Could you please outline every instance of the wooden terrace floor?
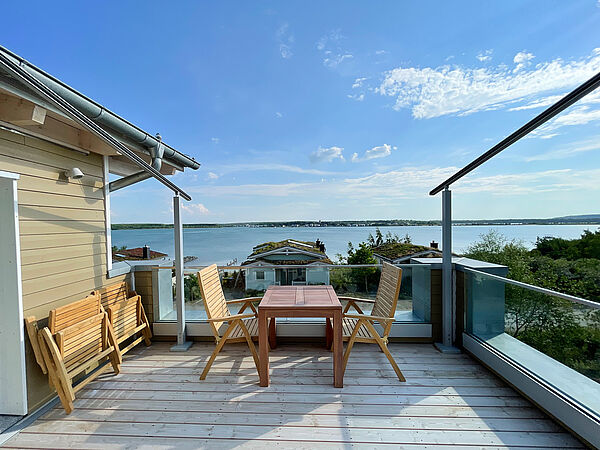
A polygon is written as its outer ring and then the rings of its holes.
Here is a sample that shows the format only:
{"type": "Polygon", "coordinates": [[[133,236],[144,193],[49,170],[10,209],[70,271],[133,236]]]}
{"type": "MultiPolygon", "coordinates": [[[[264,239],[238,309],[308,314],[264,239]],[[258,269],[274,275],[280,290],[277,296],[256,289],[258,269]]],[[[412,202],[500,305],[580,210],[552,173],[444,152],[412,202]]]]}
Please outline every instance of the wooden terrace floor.
{"type": "Polygon", "coordinates": [[[282,345],[271,353],[271,387],[258,387],[258,377],[247,347],[241,344],[227,345],[216,361],[205,382],[197,378],[215,344],[197,343],[186,353],[171,353],[167,343],[155,343],[150,348],[139,347],[126,355],[120,376],[105,375],[79,392],[73,413],[67,417],[59,405],[6,443],[7,447],[64,448],[248,448],[420,448],[581,448],[582,444],[491,373],[466,355],[441,354],[427,344],[394,344],[390,347],[407,379],[407,383],[399,383],[383,354],[367,344],[356,344],[347,370],[343,390],[332,387],[331,353],[315,344],[282,345]]]}

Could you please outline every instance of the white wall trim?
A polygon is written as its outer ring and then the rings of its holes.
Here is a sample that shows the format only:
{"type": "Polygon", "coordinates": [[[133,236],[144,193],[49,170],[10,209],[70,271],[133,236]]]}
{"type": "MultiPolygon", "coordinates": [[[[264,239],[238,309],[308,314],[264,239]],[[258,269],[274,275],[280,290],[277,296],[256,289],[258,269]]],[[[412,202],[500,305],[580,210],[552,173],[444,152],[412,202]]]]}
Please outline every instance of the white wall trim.
{"type": "Polygon", "coordinates": [[[109,174],[110,157],[104,154],[103,159],[103,180],[104,186],[103,186],[105,205],[105,236],[107,260],[107,272],[110,272],[112,268],[112,250],[111,227],[110,205],[109,174]]]}
{"type": "Polygon", "coordinates": [[[23,415],[27,414],[27,393],[23,307],[20,250],[17,186],[18,174],[0,172],[0,228],[2,235],[0,242],[0,254],[3,260],[0,268],[0,414],[23,415]]]}

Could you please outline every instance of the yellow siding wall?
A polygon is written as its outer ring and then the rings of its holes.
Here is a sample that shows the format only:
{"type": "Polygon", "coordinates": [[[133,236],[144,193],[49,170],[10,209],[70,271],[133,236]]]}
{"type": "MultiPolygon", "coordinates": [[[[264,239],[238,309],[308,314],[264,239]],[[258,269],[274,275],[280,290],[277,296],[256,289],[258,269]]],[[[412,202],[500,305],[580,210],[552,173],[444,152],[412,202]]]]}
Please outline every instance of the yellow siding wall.
{"type": "MultiPolygon", "coordinates": [[[[107,279],[104,199],[102,187],[103,165],[102,156],[92,153],[87,155],[38,139],[0,130],[0,170],[21,174],[18,184],[19,222],[20,223],[24,317],[34,315],[37,319],[47,318],[49,310],[82,298],[94,289],[121,281],[124,277],[107,279]],[[82,179],[68,181],[60,175],[61,171],[78,166],[85,175],[82,179]]],[[[27,345],[27,367],[29,407],[31,411],[52,397],[47,380],[33,359],[31,348],[27,345]]]]}

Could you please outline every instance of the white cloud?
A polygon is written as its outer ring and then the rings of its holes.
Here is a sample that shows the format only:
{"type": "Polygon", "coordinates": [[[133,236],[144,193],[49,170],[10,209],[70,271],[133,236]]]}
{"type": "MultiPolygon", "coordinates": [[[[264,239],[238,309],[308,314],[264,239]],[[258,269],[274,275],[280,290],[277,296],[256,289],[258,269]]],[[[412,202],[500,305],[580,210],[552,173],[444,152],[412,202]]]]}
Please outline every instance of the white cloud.
{"type": "Polygon", "coordinates": [[[389,52],[385,50],[376,50],[375,53],[375,55],[380,56],[388,54],[389,52]]]}
{"type": "MultiPolygon", "coordinates": [[[[394,109],[411,109],[414,117],[419,119],[436,117],[452,114],[465,115],[480,111],[507,107],[516,103],[527,102],[542,94],[550,94],[554,91],[563,91],[584,82],[600,70],[600,47],[586,57],[578,60],[565,61],[558,59],[538,64],[530,68],[525,67],[515,72],[505,65],[482,68],[467,68],[459,66],[443,66],[436,68],[401,67],[386,72],[384,79],[375,91],[384,96],[396,97],[394,109]]],[[[517,64],[524,64],[530,61],[528,54],[519,56],[517,64]]]]}
{"type": "Polygon", "coordinates": [[[196,204],[181,202],[181,208],[188,217],[192,217],[205,216],[210,214],[210,211],[201,203],[194,203],[196,204]]]}
{"type": "Polygon", "coordinates": [[[329,68],[334,69],[346,60],[349,60],[354,58],[353,54],[342,47],[341,42],[346,37],[341,34],[341,30],[337,29],[331,31],[317,42],[317,49],[322,53],[323,61],[323,65],[329,68]]]}
{"type": "Polygon", "coordinates": [[[557,135],[558,135],[557,130],[566,126],[584,125],[596,121],[600,121],[600,109],[592,109],[589,105],[571,106],[569,109],[552,119],[529,134],[528,137],[538,137],[548,139],[557,135]]]}
{"type": "Polygon", "coordinates": [[[278,29],[276,33],[276,38],[279,45],[279,49],[281,57],[285,59],[289,59],[293,56],[292,45],[295,41],[295,36],[289,32],[289,23],[283,23],[278,29]]]}
{"type": "Polygon", "coordinates": [[[368,80],[367,79],[366,77],[361,77],[363,78],[356,78],[352,86],[352,90],[353,89],[359,88],[363,86],[364,81],[368,80]]]}
{"type": "Polygon", "coordinates": [[[319,170],[317,169],[307,169],[297,166],[275,163],[244,163],[240,164],[228,164],[218,168],[221,173],[247,172],[264,171],[273,171],[295,173],[313,175],[333,175],[337,172],[319,170]]]}
{"type": "Polygon", "coordinates": [[[523,51],[518,53],[514,56],[513,61],[516,65],[515,69],[514,67],[514,72],[518,71],[527,66],[531,64],[531,60],[535,58],[535,57],[532,53],[526,52],[523,51]]]}
{"type": "Polygon", "coordinates": [[[365,97],[365,94],[363,93],[359,93],[361,94],[348,94],[347,97],[354,100],[359,101],[363,101],[365,97]]]}
{"type": "Polygon", "coordinates": [[[311,162],[331,162],[336,159],[343,161],[345,160],[343,154],[343,148],[334,146],[327,148],[321,147],[316,151],[310,154],[310,158],[311,162]]]}
{"type": "Polygon", "coordinates": [[[335,54],[332,52],[328,51],[324,53],[326,55],[322,63],[327,67],[331,68],[335,68],[345,60],[353,58],[353,55],[349,53],[341,54],[335,54]]]}
{"type": "Polygon", "coordinates": [[[479,61],[484,62],[490,61],[492,59],[493,49],[489,49],[481,52],[476,56],[479,61]]]}
{"type": "Polygon", "coordinates": [[[561,99],[564,95],[556,95],[544,97],[540,99],[535,100],[528,104],[516,107],[510,108],[509,111],[515,111],[531,109],[549,106],[561,99]]]}
{"type": "Polygon", "coordinates": [[[363,157],[359,157],[357,152],[352,155],[352,162],[357,162],[386,157],[392,154],[391,153],[392,147],[387,144],[382,144],[384,145],[374,147],[370,149],[365,151],[363,157]]]}
{"type": "Polygon", "coordinates": [[[277,118],[282,118],[283,116],[284,115],[280,112],[276,112],[275,115],[277,118]]]}
{"type": "Polygon", "coordinates": [[[544,152],[545,153],[524,158],[525,162],[542,161],[553,160],[570,158],[579,154],[596,151],[600,151],[600,141],[599,137],[594,138],[596,139],[576,143],[562,147],[558,149],[544,152]]]}
{"type": "MultiPolygon", "coordinates": [[[[364,202],[373,200],[428,199],[428,191],[456,172],[460,168],[451,166],[433,168],[409,167],[382,173],[375,173],[364,177],[339,179],[306,183],[264,184],[249,184],[238,186],[201,186],[190,188],[190,192],[198,192],[205,196],[261,196],[282,198],[303,195],[312,198],[345,199],[355,199],[364,202]]],[[[576,191],[600,191],[600,169],[584,170],[562,169],[508,175],[482,176],[471,174],[459,181],[454,188],[456,192],[472,194],[483,193],[487,195],[507,197],[538,194],[545,192],[576,191]]]]}
{"type": "Polygon", "coordinates": [[[207,179],[211,180],[215,180],[219,178],[219,175],[213,172],[208,172],[207,175],[207,179]]]}
{"type": "Polygon", "coordinates": [[[212,137],[211,140],[212,142],[216,144],[220,143],[220,138],[216,137],[212,137]]]}

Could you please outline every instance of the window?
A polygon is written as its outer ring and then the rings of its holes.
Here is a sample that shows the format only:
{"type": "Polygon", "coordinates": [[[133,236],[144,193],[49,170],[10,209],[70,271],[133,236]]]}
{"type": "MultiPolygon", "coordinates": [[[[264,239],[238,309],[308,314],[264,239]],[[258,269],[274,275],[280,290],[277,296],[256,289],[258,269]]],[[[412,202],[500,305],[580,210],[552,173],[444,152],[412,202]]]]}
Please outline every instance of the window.
{"type": "Polygon", "coordinates": [[[264,280],[265,278],[265,272],[261,270],[262,271],[257,271],[255,272],[256,276],[256,280],[264,280]]]}

